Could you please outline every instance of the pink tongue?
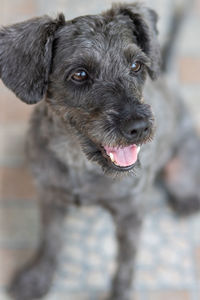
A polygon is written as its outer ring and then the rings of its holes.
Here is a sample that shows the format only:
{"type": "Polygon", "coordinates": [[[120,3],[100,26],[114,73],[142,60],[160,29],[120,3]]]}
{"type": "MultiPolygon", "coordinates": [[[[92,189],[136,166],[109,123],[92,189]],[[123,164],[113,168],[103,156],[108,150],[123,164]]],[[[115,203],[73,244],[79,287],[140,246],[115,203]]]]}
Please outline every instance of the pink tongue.
{"type": "Polygon", "coordinates": [[[104,147],[108,156],[109,156],[110,153],[112,153],[114,157],[114,163],[119,166],[124,167],[126,167],[134,164],[137,160],[137,146],[135,145],[130,145],[130,146],[122,148],[113,147],[115,148],[104,146],[104,147]]]}

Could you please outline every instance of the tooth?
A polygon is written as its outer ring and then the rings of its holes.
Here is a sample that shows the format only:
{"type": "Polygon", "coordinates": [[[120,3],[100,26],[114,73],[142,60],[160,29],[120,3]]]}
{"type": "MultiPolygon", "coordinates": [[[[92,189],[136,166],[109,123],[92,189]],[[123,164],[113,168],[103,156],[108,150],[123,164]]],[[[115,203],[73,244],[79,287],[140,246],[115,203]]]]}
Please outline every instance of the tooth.
{"type": "Polygon", "coordinates": [[[141,147],[139,145],[137,148],[137,155],[140,151],[141,147]]]}
{"type": "Polygon", "coordinates": [[[109,153],[110,158],[113,163],[114,161],[114,157],[113,153],[109,153]]]}

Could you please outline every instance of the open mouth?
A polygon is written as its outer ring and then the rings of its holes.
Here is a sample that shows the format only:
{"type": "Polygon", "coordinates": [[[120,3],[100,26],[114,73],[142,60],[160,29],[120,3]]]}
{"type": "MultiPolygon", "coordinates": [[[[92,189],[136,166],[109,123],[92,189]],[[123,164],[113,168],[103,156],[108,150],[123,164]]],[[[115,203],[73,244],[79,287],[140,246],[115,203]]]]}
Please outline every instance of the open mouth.
{"type": "Polygon", "coordinates": [[[109,159],[112,164],[117,168],[126,171],[124,170],[129,170],[134,166],[137,161],[139,152],[140,150],[140,146],[135,144],[124,147],[113,147],[103,146],[104,150],[106,154],[106,158],[109,159]]]}

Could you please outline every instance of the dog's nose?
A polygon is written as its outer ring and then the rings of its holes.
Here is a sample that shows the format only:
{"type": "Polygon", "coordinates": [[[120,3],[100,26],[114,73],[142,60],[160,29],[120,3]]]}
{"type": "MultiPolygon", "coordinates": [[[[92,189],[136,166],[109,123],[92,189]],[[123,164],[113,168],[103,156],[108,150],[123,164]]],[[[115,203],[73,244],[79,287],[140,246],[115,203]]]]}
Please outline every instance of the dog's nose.
{"type": "Polygon", "coordinates": [[[124,136],[128,139],[133,140],[144,139],[149,133],[149,122],[143,119],[130,119],[130,120],[123,122],[123,127],[122,125],[121,130],[124,136]]]}

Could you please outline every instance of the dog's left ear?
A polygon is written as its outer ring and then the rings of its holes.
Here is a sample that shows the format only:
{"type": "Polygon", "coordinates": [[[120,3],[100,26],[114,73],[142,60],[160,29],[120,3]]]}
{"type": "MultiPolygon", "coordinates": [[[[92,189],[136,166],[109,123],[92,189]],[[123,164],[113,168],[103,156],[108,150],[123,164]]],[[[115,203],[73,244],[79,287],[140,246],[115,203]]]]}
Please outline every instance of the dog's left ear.
{"type": "Polygon", "coordinates": [[[160,73],[161,57],[160,48],[157,37],[158,32],[157,27],[158,16],[154,10],[145,7],[139,3],[127,4],[114,4],[110,12],[113,15],[121,15],[128,16],[130,20],[130,25],[132,28],[134,37],[136,38],[137,45],[141,48],[144,53],[150,58],[151,64],[148,71],[151,78],[156,79],[160,73]]]}
{"type": "Polygon", "coordinates": [[[52,19],[47,16],[36,18],[0,29],[0,77],[6,86],[10,89],[23,101],[29,104],[36,103],[42,99],[47,89],[48,78],[51,65],[52,55],[52,47],[55,33],[57,29],[65,24],[64,15],[60,14],[57,19],[52,19]]]}

